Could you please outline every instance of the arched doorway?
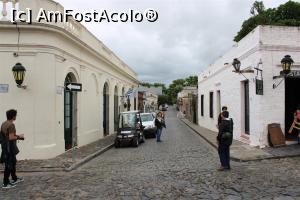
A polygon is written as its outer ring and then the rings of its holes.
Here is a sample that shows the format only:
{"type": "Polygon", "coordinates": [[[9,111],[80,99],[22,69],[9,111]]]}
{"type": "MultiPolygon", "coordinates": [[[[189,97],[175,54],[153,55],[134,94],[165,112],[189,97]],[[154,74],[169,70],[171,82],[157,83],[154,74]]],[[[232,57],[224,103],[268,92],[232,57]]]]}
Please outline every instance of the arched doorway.
{"type": "Polygon", "coordinates": [[[115,86],[114,95],[114,130],[117,131],[118,123],[118,116],[119,114],[118,109],[119,105],[118,101],[119,102],[118,92],[118,88],[119,87],[115,86]]]}
{"type": "Polygon", "coordinates": [[[109,134],[109,87],[107,83],[105,83],[103,89],[103,128],[104,136],[110,135],[109,134]]]}
{"type": "MultiPolygon", "coordinates": [[[[77,146],[77,94],[76,92],[72,92],[66,89],[64,91],[64,134],[65,146],[65,150],[71,149],[72,147],[77,146]]],[[[77,81],[74,74],[70,73],[66,75],[65,82],[64,81],[65,89],[67,84],[77,82],[77,81]]]]}

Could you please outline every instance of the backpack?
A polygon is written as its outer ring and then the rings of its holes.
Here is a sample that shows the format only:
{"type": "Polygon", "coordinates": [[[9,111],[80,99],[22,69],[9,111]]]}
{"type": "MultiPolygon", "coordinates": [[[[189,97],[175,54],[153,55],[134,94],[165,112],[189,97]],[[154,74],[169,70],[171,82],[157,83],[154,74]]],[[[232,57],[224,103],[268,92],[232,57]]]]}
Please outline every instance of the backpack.
{"type": "Polygon", "coordinates": [[[0,131],[0,138],[1,152],[0,163],[4,163],[5,160],[5,156],[4,152],[5,144],[6,139],[5,136],[1,130],[0,131]]]}
{"type": "Polygon", "coordinates": [[[6,140],[6,138],[3,132],[1,130],[0,132],[0,142],[1,148],[3,146],[3,142],[7,141],[6,140]]]}

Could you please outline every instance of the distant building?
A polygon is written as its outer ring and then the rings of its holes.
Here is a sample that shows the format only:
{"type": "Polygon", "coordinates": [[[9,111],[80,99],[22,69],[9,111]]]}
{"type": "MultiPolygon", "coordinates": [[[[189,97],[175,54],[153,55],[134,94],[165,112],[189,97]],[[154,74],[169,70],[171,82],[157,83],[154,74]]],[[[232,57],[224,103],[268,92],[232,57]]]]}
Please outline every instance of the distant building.
{"type": "Polygon", "coordinates": [[[157,110],[158,108],[158,96],[161,95],[162,95],[162,87],[153,87],[147,88],[149,87],[144,87],[140,86],[138,89],[139,96],[138,101],[138,108],[140,111],[147,112],[153,112],[157,110]]]}
{"type": "Polygon", "coordinates": [[[234,138],[251,145],[262,147],[268,145],[268,124],[275,123],[280,124],[287,141],[296,139],[296,134],[288,134],[288,130],[293,122],[293,113],[300,104],[300,94],[299,90],[300,82],[300,31],[299,27],[264,26],[258,26],[242,40],[231,48],[227,53],[217,60],[204,71],[200,73],[198,79],[199,111],[199,125],[214,131],[218,131],[216,126],[218,115],[221,111],[221,106],[227,106],[230,114],[234,121],[234,138]],[[290,55],[295,62],[293,66],[292,71],[286,79],[282,78],[276,78],[282,70],[281,61],[285,55],[290,55]],[[238,58],[241,63],[241,69],[249,73],[234,73],[233,68],[231,64],[234,58],[238,58]]]}
{"type": "Polygon", "coordinates": [[[194,123],[197,123],[198,119],[198,107],[197,109],[198,104],[197,102],[198,98],[197,93],[198,95],[198,91],[197,87],[193,87],[187,86],[189,87],[184,87],[182,91],[178,93],[177,98],[177,106],[180,111],[184,114],[187,119],[194,123]]]}

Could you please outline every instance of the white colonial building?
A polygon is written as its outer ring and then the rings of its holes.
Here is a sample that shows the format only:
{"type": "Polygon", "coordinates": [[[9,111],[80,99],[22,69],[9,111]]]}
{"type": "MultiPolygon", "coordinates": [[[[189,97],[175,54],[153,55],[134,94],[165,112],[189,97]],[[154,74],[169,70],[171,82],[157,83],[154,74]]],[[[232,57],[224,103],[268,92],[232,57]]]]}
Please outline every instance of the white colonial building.
{"type": "Polygon", "coordinates": [[[279,123],[287,138],[291,139],[295,139],[295,134],[289,135],[287,133],[293,121],[293,114],[295,110],[300,104],[300,31],[299,27],[259,26],[238,43],[235,44],[229,51],[200,73],[198,83],[198,108],[199,118],[198,123],[201,126],[217,132],[217,118],[222,106],[228,106],[230,115],[234,120],[234,138],[249,144],[262,147],[268,145],[268,124],[275,123],[279,123]],[[284,80],[283,78],[274,79],[274,76],[278,76],[282,70],[281,61],[285,55],[290,55],[294,61],[292,72],[289,77],[284,80]],[[241,69],[248,72],[254,71],[251,73],[234,73],[232,64],[234,57],[241,61],[241,69]]]}
{"type": "MultiPolygon", "coordinates": [[[[0,0],[1,5],[0,10],[0,101],[0,121],[2,122],[6,119],[5,112],[12,108],[17,109],[18,113],[16,124],[17,132],[25,135],[25,141],[19,143],[20,150],[19,159],[45,159],[57,156],[74,145],[81,146],[91,143],[108,135],[114,133],[118,113],[124,109],[124,94],[130,89],[136,89],[138,85],[137,74],[82,25],[72,20],[67,23],[42,23],[34,22],[30,24],[22,23],[14,24],[9,21],[9,9],[13,6],[22,10],[30,8],[36,11],[41,7],[51,11],[65,11],[61,5],[51,0],[22,0],[18,1],[10,0],[0,0]],[[18,88],[13,77],[12,68],[16,63],[20,63],[25,67],[26,71],[23,88],[18,88]],[[69,83],[82,83],[82,92],[69,92],[65,86],[69,83]]],[[[130,110],[136,109],[136,97],[132,97],[130,110]]]]}

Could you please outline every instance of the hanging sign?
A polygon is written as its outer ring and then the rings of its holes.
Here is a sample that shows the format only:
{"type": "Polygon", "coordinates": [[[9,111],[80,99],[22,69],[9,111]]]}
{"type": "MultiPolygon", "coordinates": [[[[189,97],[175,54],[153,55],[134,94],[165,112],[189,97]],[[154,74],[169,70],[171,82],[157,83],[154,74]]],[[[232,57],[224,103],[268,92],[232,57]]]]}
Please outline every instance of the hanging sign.
{"type": "Polygon", "coordinates": [[[256,94],[259,95],[263,95],[263,80],[260,80],[256,79],[256,94]]]}
{"type": "Polygon", "coordinates": [[[300,70],[291,70],[290,74],[289,75],[289,76],[296,77],[300,77],[300,70]]]}

